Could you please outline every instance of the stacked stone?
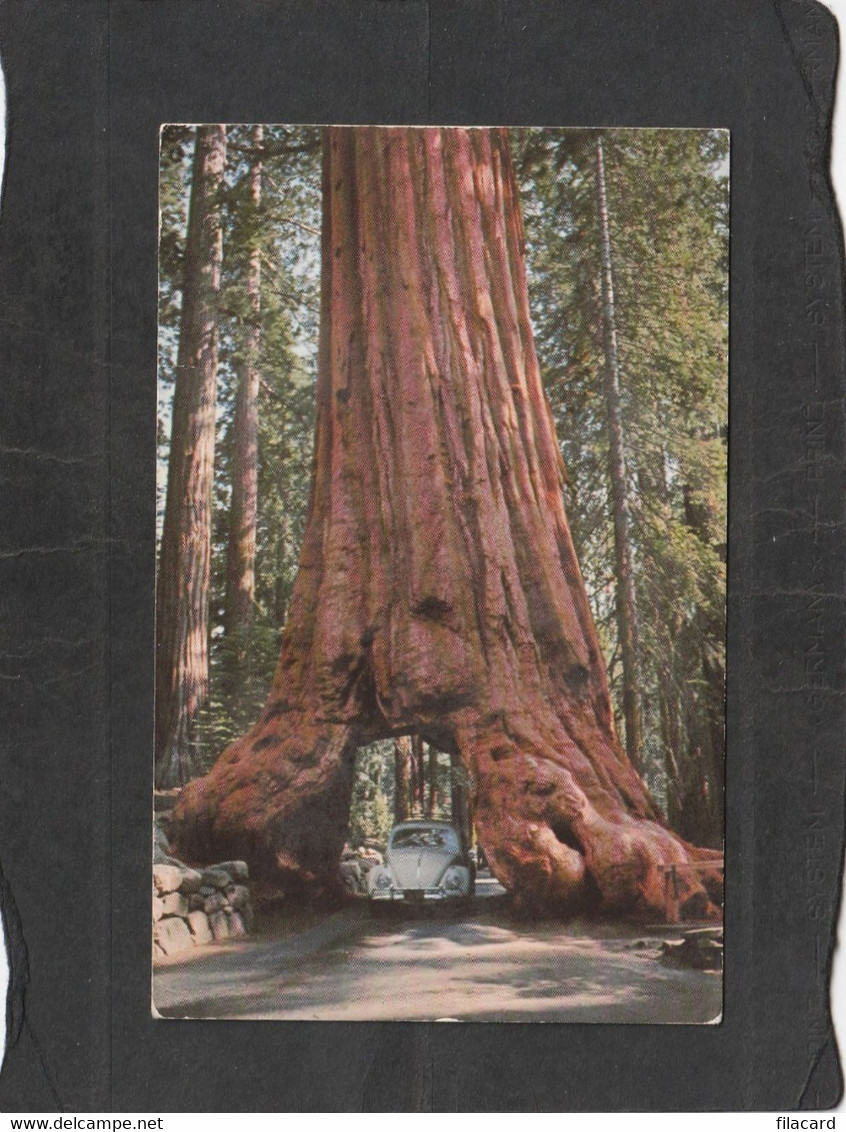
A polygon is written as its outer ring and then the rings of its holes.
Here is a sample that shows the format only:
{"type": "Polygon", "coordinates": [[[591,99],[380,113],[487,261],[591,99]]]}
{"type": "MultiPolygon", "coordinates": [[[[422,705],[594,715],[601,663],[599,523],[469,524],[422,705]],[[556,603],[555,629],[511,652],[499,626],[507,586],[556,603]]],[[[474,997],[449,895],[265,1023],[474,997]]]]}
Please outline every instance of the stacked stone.
{"type": "Polygon", "coordinates": [[[248,867],[244,861],[229,861],[197,871],[172,858],[162,859],[164,855],[160,851],[153,866],[153,923],[154,957],[161,957],[213,942],[244,938],[252,927],[253,915],[247,882],[249,878],[248,867]]]}

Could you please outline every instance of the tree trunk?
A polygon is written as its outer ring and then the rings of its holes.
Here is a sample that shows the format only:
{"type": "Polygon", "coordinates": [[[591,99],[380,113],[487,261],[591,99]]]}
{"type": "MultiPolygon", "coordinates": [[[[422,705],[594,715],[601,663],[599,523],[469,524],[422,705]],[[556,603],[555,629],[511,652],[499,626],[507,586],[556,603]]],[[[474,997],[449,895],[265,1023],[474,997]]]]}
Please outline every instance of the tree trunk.
{"type": "Polygon", "coordinates": [[[451,756],[451,820],[454,827],[458,830],[463,848],[468,851],[472,843],[472,827],[466,778],[466,771],[460,761],[455,756],[451,756]]]}
{"type": "MultiPolygon", "coordinates": [[[[694,705],[695,719],[691,727],[690,741],[691,759],[699,773],[700,836],[706,844],[721,845],[723,837],[723,810],[725,767],[725,671],[723,659],[717,643],[725,638],[724,618],[714,615],[713,608],[703,605],[696,610],[694,621],[695,640],[691,647],[699,652],[702,690],[694,705]]],[[[724,531],[720,530],[716,504],[708,495],[694,489],[693,485],[685,485],[683,493],[686,522],[704,544],[712,548],[725,564],[726,558],[724,531]]]]}
{"type": "MultiPolygon", "coordinates": [[[[663,572],[648,541],[644,549],[643,573],[645,582],[646,604],[653,619],[655,681],[659,713],[663,771],[666,785],[666,815],[671,828],[685,835],[683,799],[685,791],[681,770],[681,737],[679,685],[684,681],[679,672],[676,654],[683,624],[678,604],[660,583],[663,572]]],[[[638,481],[641,498],[652,500],[652,507],[658,507],[663,529],[670,529],[672,519],[666,472],[666,453],[660,446],[650,459],[642,460],[638,469],[638,481]]]]}
{"type": "Polygon", "coordinates": [[[396,824],[405,821],[410,817],[410,795],[411,755],[410,742],[407,736],[395,738],[394,744],[395,793],[394,800],[394,817],[396,824]]]}
{"type": "Polygon", "coordinates": [[[468,773],[478,833],[496,877],[527,905],[566,912],[589,907],[637,916],[675,915],[680,905],[714,915],[699,872],[685,867],[704,856],[667,831],[614,733],[606,675],[563,508],[562,464],[533,346],[523,255],[523,233],[506,129],[329,128],[324,157],[323,291],[315,470],[309,518],[280,659],[268,702],[252,731],[225,751],[211,772],[182,791],[173,815],[176,850],[193,861],[243,855],[266,883],[289,892],[334,887],[347,825],[354,751],[362,743],[411,731],[460,759],[468,773]],[[679,872],[678,895],[668,893],[664,870],[674,864],[679,872]]]}
{"type": "Polygon", "coordinates": [[[156,780],[159,787],[183,784],[199,771],[197,759],[197,716],[208,695],[208,603],[218,341],[216,305],[220,286],[222,247],[219,194],[225,163],[225,132],[222,124],[197,128],[185,258],[185,269],[173,409],[166,502],[157,585],[156,698],[156,780]]]}
{"type": "Polygon", "coordinates": [[[422,818],[424,813],[426,792],[426,769],[423,742],[419,734],[412,734],[411,739],[411,755],[414,768],[414,785],[413,804],[414,812],[422,818]]]}
{"type": "Polygon", "coordinates": [[[428,817],[433,817],[437,808],[438,800],[438,752],[436,747],[429,745],[428,769],[429,787],[427,808],[426,812],[428,817]]]}
{"type": "Polygon", "coordinates": [[[626,749],[630,761],[638,771],[642,770],[643,733],[638,666],[639,651],[636,595],[631,557],[630,515],[625,453],[625,442],[621,408],[620,377],[609,223],[602,142],[600,138],[597,142],[597,180],[602,252],[602,282],[604,349],[605,353],[604,384],[608,423],[609,445],[608,463],[614,524],[617,591],[617,616],[623,675],[623,707],[626,735],[626,749]]]}
{"type": "Polygon", "coordinates": [[[261,334],[261,241],[259,237],[258,220],[261,204],[263,126],[255,125],[251,133],[250,186],[252,244],[245,281],[249,314],[244,337],[244,358],[238,378],[233,426],[234,443],[224,619],[225,632],[231,646],[227,688],[228,695],[237,696],[242,682],[255,597],[255,572],[258,483],[258,411],[259,377],[258,362],[261,334]]]}

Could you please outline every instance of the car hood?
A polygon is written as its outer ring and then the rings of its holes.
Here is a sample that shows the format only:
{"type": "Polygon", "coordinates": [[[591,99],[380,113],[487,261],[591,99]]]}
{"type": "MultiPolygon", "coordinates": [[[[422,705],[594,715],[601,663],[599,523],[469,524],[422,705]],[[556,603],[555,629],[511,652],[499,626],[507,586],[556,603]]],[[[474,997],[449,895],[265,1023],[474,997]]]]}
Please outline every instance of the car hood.
{"type": "Polygon", "coordinates": [[[447,868],[458,860],[456,856],[434,848],[416,846],[390,851],[386,862],[390,867],[400,889],[424,889],[437,887],[447,868]]]}

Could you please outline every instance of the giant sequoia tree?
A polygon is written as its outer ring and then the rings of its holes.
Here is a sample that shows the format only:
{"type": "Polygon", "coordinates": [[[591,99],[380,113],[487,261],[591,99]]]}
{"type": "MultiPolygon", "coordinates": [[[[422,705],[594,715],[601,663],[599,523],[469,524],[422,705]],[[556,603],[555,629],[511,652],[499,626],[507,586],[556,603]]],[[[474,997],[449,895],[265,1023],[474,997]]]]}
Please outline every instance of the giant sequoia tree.
{"type": "Polygon", "coordinates": [[[220,286],[222,248],[219,194],[225,165],[226,141],[224,125],[208,125],[197,129],[182,289],[182,297],[166,499],[156,595],[156,781],[161,786],[182,784],[197,771],[196,748],[199,713],[208,695],[208,604],[218,351],[217,299],[220,286]]]}
{"type": "Polygon", "coordinates": [[[277,671],[265,708],[252,730],[224,753],[207,776],[188,784],[173,814],[178,849],[195,860],[243,854],[261,880],[290,892],[305,886],[333,887],[347,826],[355,750],[374,739],[413,733],[460,759],[466,771],[476,828],[495,874],[527,903],[566,910],[590,907],[636,914],[672,914],[682,902],[706,911],[715,892],[702,853],[668,831],[614,734],[606,674],[563,507],[561,458],[541,382],[530,326],[520,213],[506,130],[331,128],[324,137],[322,307],[315,462],[308,522],[277,671]]]}

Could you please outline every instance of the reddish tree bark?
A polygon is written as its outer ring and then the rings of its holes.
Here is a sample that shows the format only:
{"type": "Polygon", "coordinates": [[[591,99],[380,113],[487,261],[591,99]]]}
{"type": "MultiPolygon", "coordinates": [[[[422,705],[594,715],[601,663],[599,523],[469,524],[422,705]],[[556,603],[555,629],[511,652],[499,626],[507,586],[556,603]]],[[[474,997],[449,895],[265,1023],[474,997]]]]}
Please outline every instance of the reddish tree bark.
{"type": "Polygon", "coordinates": [[[184,789],[173,814],[176,849],[193,860],[243,854],[266,882],[292,892],[299,886],[333,887],[346,830],[355,748],[375,738],[412,732],[461,759],[467,771],[477,829],[494,874],[526,903],[563,912],[588,907],[632,915],[674,915],[680,904],[714,912],[697,870],[686,867],[703,857],[667,830],[614,734],[606,675],[564,512],[561,461],[535,355],[529,317],[520,211],[505,129],[332,128],[327,133],[324,163],[323,293],[315,472],[309,519],[278,667],[266,707],[253,730],[223,754],[211,773],[184,789]],[[674,864],[681,880],[671,895],[663,871],[674,864]]]}
{"type": "Polygon", "coordinates": [[[261,334],[261,244],[258,233],[257,220],[261,204],[263,126],[255,125],[251,132],[250,179],[250,197],[252,209],[252,242],[246,276],[247,299],[250,313],[244,337],[244,356],[237,387],[233,426],[234,446],[224,619],[225,632],[234,645],[228,691],[234,695],[238,692],[238,673],[244,662],[248,634],[252,623],[255,588],[256,529],[258,493],[258,411],[259,377],[258,362],[261,334]]]}
{"type": "Polygon", "coordinates": [[[217,309],[222,253],[219,193],[225,164],[226,140],[222,124],[198,127],[197,131],[185,256],[185,270],[173,408],[166,502],[156,594],[156,781],[161,787],[183,784],[197,773],[197,716],[208,695],[208,603],[218,344],[217,309]]]}

